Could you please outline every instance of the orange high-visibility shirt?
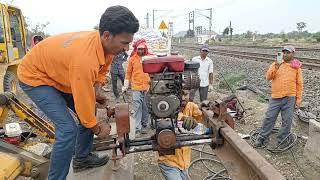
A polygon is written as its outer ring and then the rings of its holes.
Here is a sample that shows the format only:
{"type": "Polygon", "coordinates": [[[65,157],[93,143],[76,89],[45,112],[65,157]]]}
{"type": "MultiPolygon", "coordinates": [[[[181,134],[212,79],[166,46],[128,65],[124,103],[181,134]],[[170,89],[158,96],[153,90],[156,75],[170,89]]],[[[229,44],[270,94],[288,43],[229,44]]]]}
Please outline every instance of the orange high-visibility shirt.
{"type": "Polygon", "coordinates": [[[143,67],[141,61],[141,57],[140,57],[136,54],[134,54],[129,60],[126,73],[126,80],[129,80],[131,83],[131,89],[137,91],[146,91],[148,90],[150,85],[149,84],[150,78],[148,73],[144,73],[143,71],[143,67]]]}
{"type": "Polygon", "coordinates": [[[55,36],[49,37],[44,40],[32,49],[23,59],[18,68],[18,77],[20,81],[28,85],[35,87],[43,85],[51,86],[63,92],[72,94],[74,100],[76,112],[79,117],[81,122],[85,127],[90,128],[96,125],[97,121],[95,115],[95,97],[94,82],[104,82],[106,74],[112,61],[113,55],[108,55],[105,57],[103,48],[101,42],[99,32],[93,31],[95,32],[82,32],[68,33],[55,36]]]}
{"type": "Polygon", "coordinates": [[[274,98],[282,98],[288,96],[295,96],[296,98],[296,103],[299,107],[301,105],[303,88],[303,81],[302,72],[301,68],[295,69],[297,68],[290,67],[292,66],[288,63],[283,62],[280,66],[278,70],[276,68],[274,63],[271,64],[266,74],[266,79],[272,82],[271,86],[272,85],[271,91],[272,91],[271,97],[274,98]]]}
{"type": "MultiPolygon", "coordinates": [[[[159,163],[162,163],[168,165],[172,167],[175,167],[181,170],[185,170],[185,169],[189,168],[191,161],[191,148],[186,146],[184,147],[183,147],[175,149],[175,155],[169,155],[159,156],[159,160],[158,158],[159,163]]],[[[196,104],[192,102],[188,102],[186,106],[183,111],[179,113],[178,118],[179,119],[181,119],[183,115],[184,116],[192,117],[199,122],[203,121],[202,120],[202,112],[196,104]]]]}

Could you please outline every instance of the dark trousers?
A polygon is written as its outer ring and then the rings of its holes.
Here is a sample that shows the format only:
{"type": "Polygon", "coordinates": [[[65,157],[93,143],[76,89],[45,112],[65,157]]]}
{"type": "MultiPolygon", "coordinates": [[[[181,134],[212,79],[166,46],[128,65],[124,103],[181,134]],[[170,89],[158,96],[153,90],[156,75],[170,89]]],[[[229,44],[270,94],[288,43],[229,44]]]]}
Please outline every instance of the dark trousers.
{"type": "Polygon", "coordinates": [[[295,107],[295,103],[296,99],[294,96],[286,96],[288,97],[278,98],[272,98],[270,101],[268,109],[265,115],[265,118],[262,125],[261,131],[259,135],[259,138],[264,139],[268,139],[273,129],[277,119],[279,113],[281,112],[281,127],[278,133],[277,140],[278,138],[278,143],[280,143],[290,134],[295,107]]]}
{"type": "Polygon", "coordinates": [[[201,87],[198,89],[194,89],[190,91],[190,100],[193,101],[195,96],[195,94],[198,90],[199,92],[200,98],[200,102],[201,102],[205,100],[207,100],[208,94],[208,92],[209,86],[205,86],[207,87],[201,87]]]}
{"type": "Polygon", "coordinates": [[[123,86],[124,82],[124,74],[115,74],[111,73],[112,84],[113,92],[115,97],[118,98],[120,97],[118,90],[118,86],[117,85],[118,79],[120,79],[123,86]]]}
{"type": "Polygon", "coordinates": [[[65,180],[68,173],[73,154],[74,158],[78,160],[82,160],[86,158],[91,151],[92,146],[93,142],[93,134],[92,130],[85,127],[80,124],[77,124],[75,120],[70,113],[70,109],[75,112],[74,103],[73,98],[71,94],[64,93],[50,86],[43,86],[33,87],[25,84],[21,82],[19,82],[21,88],[30,98],[45,114],[53,123],[55,128],[55,140],[51,154],[49,171],[48,174],[48,180],[65,180]]]}

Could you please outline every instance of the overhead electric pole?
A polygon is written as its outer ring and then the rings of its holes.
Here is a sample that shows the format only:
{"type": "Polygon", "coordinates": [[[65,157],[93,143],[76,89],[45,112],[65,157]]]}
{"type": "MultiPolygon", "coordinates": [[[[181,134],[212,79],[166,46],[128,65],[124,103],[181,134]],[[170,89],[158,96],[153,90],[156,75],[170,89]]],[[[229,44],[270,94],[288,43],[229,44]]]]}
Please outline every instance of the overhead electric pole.
{"type": "Polygon", "coordinates": [[[211,40],[212,30],[212,8],[210,8],[210,13],[209,26],[209,36],[211,40]]]}
{"type": "Polygon", "coordinates": [[[195,23],[194,25],[195,21],[195,16],[194,11],[192,11],[193,17],[192,22],[193,20],[193,31],[195,31],[195,23]]]}
{"type": "Polygon", "coordinates": [[[153,9],[153,28],[156,28],[154,27],[155,23],[155,9],[153,9]]]}
{"type": "Polygon", "coordinates": [[[233,30],[231,25],[231,21],[230,22],[229,29],[230,37],[231,41],[232,40],[232,36],[233,30]]]}
{"type": "Polygon", "coordinates": [[[190,11],[192,12],[189,12],[189,30],[191,30],[191,22],[192,24],[192,29],[194,32],[194,11],[190,11]]]}
{"type": "Polygon", "coordinates": [[[149,13],[147,13],[146,16],[145,20],[146,18],[146,25],[148,29],[149,27],[149,13]]]}
{"type": "MultiPolygon", "coordinates": [[[[172,11],[174,10],[170,9],[172,10],[160,9],[153,9],[152,18],[153,23],[152,27],[155,28],[155,20],[159,19],[160,18],[164,18],[166,15],[167,14],[171,12],[172,11]],[[157,17],[156,16],[157,11],[158,12],[168,12],[166,13],[161,15],[157,17]]],[[[162,20],[163,22],[163,19],[162,20]]]]}
{"type": "Polygon", "coordinates": [[[206,9],[196,9],[196,12],[197,14],[202,16],[208,19],[209,21],[209,25],[208,23],[209,29],[209,34],[207,31],[206,33],[209,37],[209,39],[211,39],[212,31],[212,26],[213,12],[213,8],[210,8],[206,9]],[[208,12],[209,10],[209,16],[205,14],[201,13],[201,11],[205,11],[208,12]]]}

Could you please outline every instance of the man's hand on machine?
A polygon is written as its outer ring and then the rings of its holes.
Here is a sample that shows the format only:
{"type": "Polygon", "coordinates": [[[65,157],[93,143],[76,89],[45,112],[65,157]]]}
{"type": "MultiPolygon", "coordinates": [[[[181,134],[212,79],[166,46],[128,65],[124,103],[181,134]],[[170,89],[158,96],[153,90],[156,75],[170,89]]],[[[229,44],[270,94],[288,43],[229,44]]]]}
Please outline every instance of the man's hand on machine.
{"type": "Polygon", "coordinates": [[[195,128],[198,124],[196,120],[194,118],[185,116],[180,120],[183,120],[182,127],[187,130],[190,131],[190,130],[195,128]]]}
{"type": "Polygon", "coordinates": [[[101,121],[99,122],[93,127],[90,129],[92,130],[94,134],[98,136],[98,138],[104,139],[108,137],[110,134],[111,129],[111,125],[104,121],[101,121]]]}

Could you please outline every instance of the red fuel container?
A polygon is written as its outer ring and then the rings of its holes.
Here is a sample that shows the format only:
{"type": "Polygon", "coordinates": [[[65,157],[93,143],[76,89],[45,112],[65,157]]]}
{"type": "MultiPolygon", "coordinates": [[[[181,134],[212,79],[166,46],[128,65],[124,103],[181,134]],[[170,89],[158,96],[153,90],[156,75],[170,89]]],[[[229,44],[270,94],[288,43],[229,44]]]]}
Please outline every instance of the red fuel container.
{"type": "Polygon", "coordinates": [[[183,72],[184,70],[184,59],[182,56],[172,55],[174,56],[155,57],[146,58],[142,63],[143,67],[143,71],[150,74],[159,73],[163,72],[163,71],[167,66],[169,72],[183,72]]]}
{"type": "Polygon", "coordinates": [[[21,141],[20,136],[15,136],[17,137],[3,137],[2,140],[6,142],[11,144],[19,146],[17,145],[19,145],[21,141]]]}

